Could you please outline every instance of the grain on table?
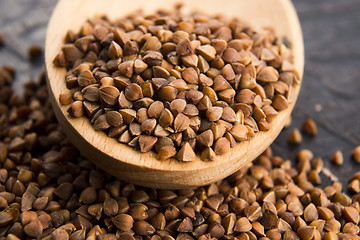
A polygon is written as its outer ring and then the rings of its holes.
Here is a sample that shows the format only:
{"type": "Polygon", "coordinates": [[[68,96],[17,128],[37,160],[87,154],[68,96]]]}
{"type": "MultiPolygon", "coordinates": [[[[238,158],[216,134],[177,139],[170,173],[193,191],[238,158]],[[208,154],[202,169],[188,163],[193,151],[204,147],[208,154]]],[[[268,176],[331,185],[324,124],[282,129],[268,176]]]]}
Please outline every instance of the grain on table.
{"type": "MultiPolygon", "coordinates": [[[[279,156],[275,156],[269,148],[254,161],[224,180],[206,186],[193,189],[173,190],[162,190],[146,188],[127,183],[105,173],[80,154],[65,136],[56,120],[50,104],[44,78],[40,84],[26,83],[23,98],[15,94],[10,87],[12,78],[8,78],[8,83],[2,82],[0,92],[9,97],[0,99],[1,120],[0,151],[0,218],[1,234],[10,239],[39,238],[44,239],[137,239],[141,238],[162,239],[205,239],[218,238],[231,239],[235,236],[240,239],[285,239],[289,238],[318,239],[320,235],[326,239],[343,238],[355,240],[359,233],[359,194],[355,194],[352,198],[343,193],[341,184],[336,182],[324,189],[317,187],[318,182],[314,181],[312,175],[321,173],[324,163],[308,149],[300,150],[297,157],[298,163],[295,169],[290,161],[279,156]]],[[[166,153],[176,154],[174,143],[169,137],[162,137],[158,143],[169,149],[166,153]]],[[[181,156],[185,159],[192,157],[186,151],[192,147],[188,144],[183,146],[184,150],[181,156]]],[[[359,181],[360,174],[356,173],[351,177],[351,181],[359,181]]],[[[207,158],[214,156],[213,149],[208,147],[207,158]]]]}

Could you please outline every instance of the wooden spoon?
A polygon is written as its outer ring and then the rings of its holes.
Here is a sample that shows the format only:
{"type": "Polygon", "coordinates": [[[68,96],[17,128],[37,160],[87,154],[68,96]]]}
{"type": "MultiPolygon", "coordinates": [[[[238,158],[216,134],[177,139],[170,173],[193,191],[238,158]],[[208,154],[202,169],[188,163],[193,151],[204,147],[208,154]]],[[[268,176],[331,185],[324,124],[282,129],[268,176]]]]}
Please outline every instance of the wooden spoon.
{"type": "MultiPolygon", "coordinates": [[[[204,185],[223,179],[238,170],[247,163],[253,160],[269,146],[281,131],[293,108],[300,89],[300,85],[293,87],[290,96],[290,105],[288,109],[281,112],[271,123],[271,129],[267,132],[256,133],[250,140],[239,143],[226,154],[218,156],[216,160],[211,162],[205,162],[198,159],[192,162],[183,163],[175,160],[161,161],[157,160],[153,152],[141,153],[126,145],[120,143],[115,139],[109,138],[103,132],[95,131],[87,118],[69,118],[67,111],[68,106],[59,105],[58,95],[65,89],[65,69],[55,67],[52,62],[64,43],[64,37],[68,30],[78,31],[86,20],[95,16],[105,14],[111,19],[116,19],[136,10],[143,9],[145,13],[151,13],[160,8],[172,8],[177,1],[173,0],[158,0],[154,1],[144,0],[129,1],[119,0],[60,0],[53,13],[48,26],[45,55],[50,97],[57,118],[61,125],[63,130],[81,153],[107,172],[123,180],[140,185],[150,187],[171,189],[188,188],[204,185]]],[[[212,14],[219,13],[229,16],[236,16],[248,22],[254,27],[269,26],[274,28],[277,36],[286,37],[292,44],[292,50],[295,57],[294,65],[302,78],[304,62],[304,49],[301,28],[294,8],[290,0],[238,0],[234,1],[226,0],[182,0],[186,8],[195,9],[212,14]]]]}

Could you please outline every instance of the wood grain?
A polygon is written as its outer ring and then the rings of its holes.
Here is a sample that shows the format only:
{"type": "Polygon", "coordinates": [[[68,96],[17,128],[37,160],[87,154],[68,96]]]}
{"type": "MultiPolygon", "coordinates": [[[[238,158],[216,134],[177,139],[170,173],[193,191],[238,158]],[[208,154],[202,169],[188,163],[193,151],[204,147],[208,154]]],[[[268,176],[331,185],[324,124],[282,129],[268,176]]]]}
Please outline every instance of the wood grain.
{"type": "MultiPolygon", "coordinates": [[[[60,106],[58,99],[59,94],[66,88],[64,79],[65,69],[55,68],[52,61],[61,48],[66,32],[71,29],[76,32],[87,19],[104,13],[112,19],[120,17],[139,9],[143,9],[145,13],[150,13],[159,8],[171,8],[176,1],[163,0],[151,1],[140,0],[134,1],[104,0],[100,1],[96,0],[61,0],[54,11],[49,24],[46,38],[45,57],[50,97],[56,115],[64,131],[77,148],[87,157],[107,172],[126,181],[149,187],[174,189],[179,188],[186,188],[204,185],[217,181],[233,173],[239,169],[246,163],[251,161],[270,145],[279,133],[293,108],[301,86],[296,86],[292,91],[290,107],[278,115],[272,122],[270,131],[257,133],[254,137],[247,141],[239,143],[227,153],[218,157],[214,162],[204,162],[199,159],[193,162],[184,163],[173,160],[167,161],[158,161],[153,153],[141,153],[108,137],[102,132],[95,131],[87,118],[74,119],[69,117],[66,106],[60,106]]],[[[304,62],[304,50],[301,29],[295,10],[289,0],[266,0],[210,1],[200,0],[196,1],[182,0],[186,7],[203,11],[211,14],[220,13],[230,16],[236,16],[245,20],[255,27],[266,26],[274,27],[277,35],[287,37],[292,42],[296,68],[302,77],[304,62]]]]}

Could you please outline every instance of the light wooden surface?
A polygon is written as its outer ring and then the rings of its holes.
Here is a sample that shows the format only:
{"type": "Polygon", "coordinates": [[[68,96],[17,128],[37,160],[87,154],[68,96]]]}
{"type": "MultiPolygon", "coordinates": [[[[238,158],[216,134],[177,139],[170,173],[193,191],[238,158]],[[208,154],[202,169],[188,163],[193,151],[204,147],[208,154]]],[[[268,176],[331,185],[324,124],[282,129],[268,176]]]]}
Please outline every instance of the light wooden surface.
{"type": "MultiPolygon", "coordinates": [[[[66,88],[64,79],[65,69],[56,68],[52,63],[52,61],[63,45],[64,37],[68,30],[78,31],[83,23],[88,19],[97,15],[106,14],[112,20],[139,9],[143,9],[145,13],[150,13],[160,8],[170,8],[178,1],[162,0],[151,1],[145,0],[130,1],[116,0],[61,0],[54,11],[48,26],[46,41],[45,56],[50,98],[56,115],[64,131],[76,147],[87,157],[107,172],[126,181],[149,187],[172,189],[183,188],[189,188],[208,184],[226,177],[238,170],[246,163],[253,160],[271,144],[283,127],[293,108],[300,89],[299,85],[292,89],[290,108],[283,111],[272,121],[270,131],[257,133],[254,137],[247,141],[239,143],[227,153],[218,157],[214,162],[204,162],[199,159],[193,162],[182,163],[174,160],[168,161],[158,161],[154,153],[141,153],[106,136],[103,132],[95,131],[87,118],[68,118],[67,107],[59,105],[58,98],[59,94],[66,88]]],[[[230,1],[200,0],[195,1],[189,0],[181,0],[187,8],[200,10],[211,14],[220,13],[230,16],[236,16],[248,22],[254,27],[265,26],[270,26],[274,27],[278,36],[285,36],[292,42],[295,59],[295,66],[302,77],[304,64],[304,49],[301,28],[294,8],[290,0],[234,0],[230,1]]]]}

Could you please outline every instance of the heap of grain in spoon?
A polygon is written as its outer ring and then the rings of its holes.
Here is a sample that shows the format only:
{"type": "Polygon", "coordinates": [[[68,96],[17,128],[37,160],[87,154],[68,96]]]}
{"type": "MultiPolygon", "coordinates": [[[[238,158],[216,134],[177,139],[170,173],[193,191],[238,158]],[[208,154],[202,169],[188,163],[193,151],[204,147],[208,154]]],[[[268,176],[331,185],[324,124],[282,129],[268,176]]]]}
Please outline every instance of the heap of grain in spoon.
{"type": "Polygon", "coordinates": [[[177,9],[173,11],[159,11],[151,15],[137,13],[112,22],[106,17],[91,19],[86,22],[78,33],[68,32],[63,47],[54,60],[54,64],[60,67],[66,67],[66,90],[59,95],[60,104],[69,105],[69,113],[74,117],[88,117],[96,130],[105,131],[108,136],[143,152],[156,151],[160,160],[175,158],[181,161],[191,161],[195,159],[195,152],[200,154],[202,160],[213,160],[214,156],[226,153],[239,142],[247,140],[259,131],[268,131],[271,126],[270,121],[281,111],[288,107],[288,94],[292,84],[299,84],[299,75],[292,64],[293,58],[287,42],[276,37],[272,29],[254,29],[238,19],[228,19],[223,16],[210,16],[195,12],[188,14],[183,14],[177,9]]]}

